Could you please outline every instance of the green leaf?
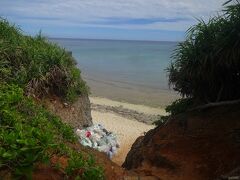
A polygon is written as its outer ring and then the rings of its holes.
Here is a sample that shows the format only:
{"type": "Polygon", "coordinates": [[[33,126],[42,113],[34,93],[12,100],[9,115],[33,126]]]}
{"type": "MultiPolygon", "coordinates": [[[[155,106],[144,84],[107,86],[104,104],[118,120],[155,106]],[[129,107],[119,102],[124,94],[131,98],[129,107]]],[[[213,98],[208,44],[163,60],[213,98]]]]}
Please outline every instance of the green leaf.
{"type": "Polygon", "coordinates": [[[12,153],[8,152],[6,152],[2,154],[3,159],[4,158],[8,158],[12,157],[12,153]]]}
{"type": "Polygon", "coordinates": [[[29,149],[31,148],[25,147],[24,147],[19,150],[23,152],[30,150],[29,149]]]}
{"type": "Polygon", "coordinates": [[[17,139],[16,142],[20,144],[26,144],[26,140],[21,139],[17,139]]]}
{"type": "Polygon", "coordinates": [[[224,4],[223,2],[223,6],[224,6],[230,3],[231,2],[233,1],[231,0],[226,1],[224,4]]]}

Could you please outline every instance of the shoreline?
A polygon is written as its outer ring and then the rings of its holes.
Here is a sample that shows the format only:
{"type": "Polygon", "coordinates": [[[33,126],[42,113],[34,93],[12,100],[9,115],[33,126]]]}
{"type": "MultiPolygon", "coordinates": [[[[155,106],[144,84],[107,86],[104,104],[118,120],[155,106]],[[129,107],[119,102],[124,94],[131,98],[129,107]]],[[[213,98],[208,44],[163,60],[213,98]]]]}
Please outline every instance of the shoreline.
{"type": "Polygon", "coordinates": [[[142,105],[147,107],[160,108],[164,108],[180,97],[177,93],[172,90],[161,89],[151,88],[143,86],[138,86],[115,81],[101,80],[94,78],[84,77],[85,80],[90,88],[92,95],[92,96],[107,99],[118,102],[122,102],[137,105],[142,105]]]}
{"type": "Polygon", "coordinates": [[[91,104],[107,106],[120,107],[131,110],[140,112],[141,113],[149,114],[154,115],[167,115],[167,114],[164,107],[158,106],[160,107],[154,107],[143,104],[137,104],[124,101],[119,101],[112,99],[104,97],[96,96],[92,96],[90,95],[89,97],[91,104]]]}
{"type": "Polygon", "coordinates": [[[91,108],[94,111],[96,111],[104,113],[112,113],[119,116],[132,120],[145,123],[151,125],[154,121],[158,120],[160,116],[164,116],[167,115],[166,111],[162,108],[156,108],[143,105],[131,104],[131,103],[115,101],[110,99],[90,96],[91,108]]]}

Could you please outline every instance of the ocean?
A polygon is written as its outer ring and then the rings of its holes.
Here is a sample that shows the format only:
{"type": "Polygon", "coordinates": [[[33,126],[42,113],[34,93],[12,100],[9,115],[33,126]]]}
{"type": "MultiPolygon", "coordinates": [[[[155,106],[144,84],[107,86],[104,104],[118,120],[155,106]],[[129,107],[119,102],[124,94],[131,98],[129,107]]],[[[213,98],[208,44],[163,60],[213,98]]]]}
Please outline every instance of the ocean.
{"type": "MultiPolygon", "coordinates": [[[[151,94],[156,96],[158,91],[160,96],[164,92],[169,94],[173,94],[172,90],[169,89],[166,69],[169,65],[171,61],[171,56],[178,43],[176,42],[166,42],[144,41],[134,41],[112,40],[96,40],[74,39],[49,39],[52,41],[72,52],[73,57],[75,58],[82,73],[83,78],[85,79],[92,90],[92,95],[101,96],[118,100],[129,101],[133,103],[148,104],[152,105],[151,100],[151,94]],[[133,101],[129,92],[134,91],[140,93],[138,98],[143,100],[133,101]],[[127,96],[127,99],[122,97],[127,96]],[[149,100],[147,100],[149,96],[149,100]],[[145,102],[149,101],[149,103],[145,102]]],[[[162,102],[157,103],[152,103],[156,106],[165,104],[162,102]]]]}

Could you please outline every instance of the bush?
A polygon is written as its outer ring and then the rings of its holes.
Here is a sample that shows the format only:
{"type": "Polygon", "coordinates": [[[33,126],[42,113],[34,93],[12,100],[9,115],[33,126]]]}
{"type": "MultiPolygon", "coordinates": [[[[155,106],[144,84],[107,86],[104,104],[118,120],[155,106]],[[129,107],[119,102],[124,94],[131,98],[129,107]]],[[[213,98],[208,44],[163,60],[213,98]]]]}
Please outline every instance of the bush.
{"type": "Polygon", "coordinates": [[[169,75],[169,82],[176,91],[180,92],[183,97],[193,98],[195,102],[202,103],[214,102],[238,99],[240,98],[240,52],[240,6],[239,1],[232,1],[231,4],[226,3],[223,11],[223,14],[212,18],[207,22],[201,21],[196,25],[189,29],[186,40],[178,45],[173,57],[175,61],[170,66],[168,69],[169,75]]]}
{"type": "Polygon", "coordinates": [[[175,101],[170,105],[168,105],[165,109],[168,114],[169,112],[169,115],[165,116],[160,116],[158,120],[153,123],[157,126],[159,126],[165,123],[170,117],[170,116],[179,114],[185,112],[191,108],[193,107],[194,103],[193,99],[189,98],[181,98],[183,99],[179,99],[175,101]]]}
{"type": "Polygon", "coordinates": [[[100,167],[96,166],[94,160],[85,160],[81,153],[75,151],[64,144],[69,143],[78,142],[71,127],[61,122],[61,120],[47,111],[42,107],[36,104],[30,99],[23,95],[23,89],[16,85],[10,85],[1,83],[0,90],[0,170],[7,169],[11,171],[16,177],[30,177],[33,169],[36,162],[47,162],[53,154],[63,154],[69,158],[69,163],[66,172],[70,169],[73,171],[80,168],[84,169],[82,177],[91,175],[94,176],[102,177],[103,173],[100,167]]]}
{"type": "Polygon", "coordinates": [[[103,179],[103,171],[101,167],[97,166],[92,156],[85,157],[79,152],[70,147],[70,143],[78,143],[72,128],[68,125],[63,123],[59,118],[49,112],[43,107],[32,100],[31,96],[40,98],[44,96],[52,95],[56,95],[61,98],[70,101],[74,101],[79,95],[88,93],[88,88],[80,75],[80,70],[76,68],[76,64],[71,56],[63,49],[54,44],[50,43],[40,35],[33,38],[31,37],[22,35],[20,29],[9,24],[6,20],[0,19],[0,175],[4,171],[10,172],[14,179],[30,179],[34,168],[37,163],[49,163],[50,158],[54,155],[68,157],[68,166],[63,170],[67,177],[75,177],[70,173],[82,169],[81,173],[73,174],[80,179],[103,179]]]}
{"type": "Polygon", "coordinates": [[[157,120],[152,123],[153,125],[158,126],[163,126],[161,125],[165,124],[166,121],[167,123],[167,121],[170,117],[170,115],[166,115],[168,116],[159,116],[157,120]]]}
{"type": "Polygon", "coordinates": [[[193,100],[189,98],[184,99],[184,98],[180,99],[179,99],[173,102],[172,104],[167,106],[165,110],[166,110],[166,112],[172,115],[174,115],[182,113],[186,111],[193,106],[193,100]]]}
{"type": "Polygon", "coordinates": [[[89,90],[85,82],[81,79],[80,70],[75,67],[76,63],[72,57],[66,51],[55,44],[49,42],[40,34],[35,37],[26,36],[22,35],[20,29],[10,24],[5,19],[0,19],[0,81],[17,84],[24,89],[26,94],[38,97],[42,97],[50,94],[54,94],[67,100],[74,101],[79,94],[87,94],[89,90]]]}
{"type": "Polygon", "coordinates": [[[163,124],[168,120],[170,116],[182,113],[196,105],[205,103],[229,100],[240,99],[240,17],[240,4],[238,0],[230,0],[224,4],[223,14],[212,18],[207,22],[200,20],[198,24],[190,28],[187,33],[187,37],[185,41],[179,44],[173,55],[174,62],[171,63],[167,70],[169,74],[169,84],[173,86],[173,89],[177,91],[182,95],[182,99],[177,100],[164,109],[170,114],[167,116],[161,116],[154,124],[159,126],[163,124]]]}

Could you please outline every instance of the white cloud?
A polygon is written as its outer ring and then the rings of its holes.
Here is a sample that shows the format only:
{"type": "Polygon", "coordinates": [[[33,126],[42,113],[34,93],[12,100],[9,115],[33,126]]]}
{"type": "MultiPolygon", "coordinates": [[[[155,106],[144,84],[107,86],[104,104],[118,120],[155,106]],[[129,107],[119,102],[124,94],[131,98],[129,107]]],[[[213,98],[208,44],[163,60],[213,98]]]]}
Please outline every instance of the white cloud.
{"type": "Polygon", "coordinates": [[[46,0],[38,0],[34,1],[28,0],[3,0],[0,4],[0,14],[9,17],[13,17],[18,20],[35,23],[64,26],[73,26],[106,27],[118,28],[135,29],[175,30],[185,30],[195,22],[194,18],[201,18],[205,19],[214,14],[221,9],[221,6],[226,0],[46,0]],[[142,25],[144,24],[103,24],[105,18],[118,18],[141,19],[149,19],[153,18],[166,19],[171,19],[178,18],[182,19],[181,21],[171,22],[154,22],[150,24],[142,25]],[[28,19],[33,17],[33,20],[28,19]]]}

